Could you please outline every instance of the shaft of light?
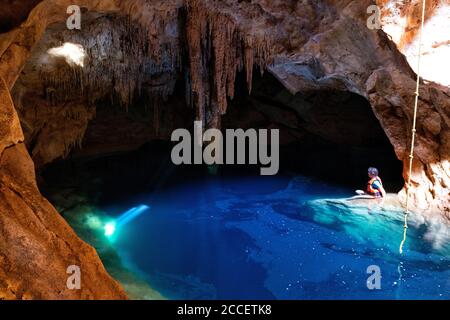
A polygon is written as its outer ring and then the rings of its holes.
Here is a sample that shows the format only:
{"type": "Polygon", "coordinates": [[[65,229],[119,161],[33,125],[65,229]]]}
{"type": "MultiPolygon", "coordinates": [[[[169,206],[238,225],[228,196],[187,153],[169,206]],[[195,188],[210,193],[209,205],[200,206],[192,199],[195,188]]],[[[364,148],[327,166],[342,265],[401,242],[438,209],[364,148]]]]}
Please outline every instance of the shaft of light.
{"type": "Polygon", "coordinates": [[[149,209],[149,206],[145,205],[139,205],[130,209],[121,215],[116,219],[116,226],[119,227],[129,222],[134,219],[148,209],[149,209]]]}
{"type": "Polygon", "coordinates": [[[119,216],[115,221],[107,223],[104,227],[106,237],[111,237],[115,232],[118,228],[128,223],[137,217],[149,208],[149,206],[145,205],[139,205],[139,206],[131,208],[124,213],[119,216]]]}

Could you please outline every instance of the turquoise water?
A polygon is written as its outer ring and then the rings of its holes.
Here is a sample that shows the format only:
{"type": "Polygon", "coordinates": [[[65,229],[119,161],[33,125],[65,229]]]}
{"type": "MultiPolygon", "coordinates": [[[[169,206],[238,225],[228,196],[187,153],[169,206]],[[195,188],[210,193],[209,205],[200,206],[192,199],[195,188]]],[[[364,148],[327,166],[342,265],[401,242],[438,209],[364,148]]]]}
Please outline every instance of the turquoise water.
{"type": "Polygon", "coordinates": [[[352,191],[298,176],[266,177],[238,177],[222,178],[212,176],[208,179],[182,184],[104,208],[111,215],[118,215],[135,206],[146,204],[151,208],[116,230],[113,243],[127,266],[144,277],[151,286],[170,299],[450,299],[450,247],[448,227],[436,222],[414,223],[408,230],[408,236],[403,257],[397,253],[403,230],[400,213],[371,211],[361,208],[353,212],[343,207],[310,202],[314,199],[348,197],[352,191]],[[369,276],[366,271],[369,265],[378,265],[381,271],[381,289],[369,290],[365,282],[369,276]]]}

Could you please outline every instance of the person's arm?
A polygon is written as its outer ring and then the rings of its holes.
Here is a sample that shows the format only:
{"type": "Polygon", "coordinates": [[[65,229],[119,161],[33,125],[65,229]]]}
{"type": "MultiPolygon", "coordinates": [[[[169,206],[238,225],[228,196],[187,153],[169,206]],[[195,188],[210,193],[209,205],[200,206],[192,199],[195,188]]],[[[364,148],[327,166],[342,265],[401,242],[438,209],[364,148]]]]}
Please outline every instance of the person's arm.
{"type": "Polygon", "coordinates": [[[383,186],[381,186],[380,190],[382,194],[383,198],[387,197],[386,196],[386,192],[383,186]]]}

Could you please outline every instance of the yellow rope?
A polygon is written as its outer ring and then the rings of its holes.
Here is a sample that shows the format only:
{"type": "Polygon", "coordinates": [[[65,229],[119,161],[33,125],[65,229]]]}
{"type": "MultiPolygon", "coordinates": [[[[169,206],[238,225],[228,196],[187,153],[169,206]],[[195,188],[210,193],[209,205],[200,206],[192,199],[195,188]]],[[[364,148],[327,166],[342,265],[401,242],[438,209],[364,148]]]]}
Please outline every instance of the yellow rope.
{"type": "Polygon", "coordinates": [[[406,236],[408,225],[409,203],[409,196],[411,185],[411,181],[412,169],[414,154],[414,146],[415,142],[416,124],[417,112],[419,93],[420,71],[420,65],[422,41],[422,36],[424,24],[426,3],[426,0],[423,0],[422,5],[422,10],[421,25],[419,39],[418,57],[417,66],[417,75],[416,86],[415,99],[413,120],[412,133],[410,152],[409,159],[409,172],[407,185],[406,196],[406,208],[404,216],[404,225],[403,238],[400,245],[399,250],[400,254],[404,253],[403,252],[403,246],[406,240],[406,236]]]}

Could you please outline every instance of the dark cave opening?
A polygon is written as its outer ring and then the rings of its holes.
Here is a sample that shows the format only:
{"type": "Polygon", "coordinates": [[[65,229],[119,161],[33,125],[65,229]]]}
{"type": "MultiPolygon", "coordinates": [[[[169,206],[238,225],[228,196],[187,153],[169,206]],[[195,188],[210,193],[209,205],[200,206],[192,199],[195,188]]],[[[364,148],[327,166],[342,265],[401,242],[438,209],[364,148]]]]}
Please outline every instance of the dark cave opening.
{"type": "MultiPolygon", "coordinates": [[[[373,113],[367,100],[356,94],[345,92],[327,92],[323,91],[292,95],[268,72],[261,75],[255,71],[252,92],[249,96],[243,72],[237,76],[235,99],[229,101],[228,111],[222,118],[222,129],[280,129],[280,174],[299,174],[353,189],[363,189],[367,180],[367,168],[372,165],[378,168],[388,192],[398,192],[403,185],[401,163],[395,156],[393,149],[373,113]]],[[[221,165],[217,166],[197,165],[174,165],[170,159],[171,150],[175,143],[170,142],[170,133],[177,128],[185,128],[191,131],[196,112],[186,104],[183,80],[179,79],[174,92],[165,102],[149,103],[148,97],[141,97],[136,104],[125,110],[120,106],[112,106],[108,103],[98,104],[96,118],[90,122],[81,146],[73,150],[67,158],[47,165],[41,172],[43,192],[51,199],[51,188],[64,185],[82,189],[90,198],[101,203],[190,181],[215,177],[259,175],[261,165],[221,165]],[[154,121],[160,121],[158,130],[154,121]]]]}
{"type": "Polygon", "coordinates": [[[403,187],[402,163],[397,159],[391,144],[374,114],[368,101],[363,97],[355,93],[340,91],[320,91],[292,94],[268,71],[262,75],[255,69],[251,95],[248,94],[244,74],[239,74],[236,85],[236,95],[222,121],[223,128],[278,128],[280,132],[280,166],[283,171],[290,171],[351,187],[364,186],[367,178],[367,168],[372,166],[377,167],[389,192],[397,192],[403,187]]]}
{"type": "MultiPolygon", "coordinates": [[[[61,23],[50,26],[27,64],[13,91],[26,138],[26,143],[38,168],[42,189],[50,187],[65,177],[72,177],[65,182],[76,185],[86,184],[94,199],[96,194],[112,194],[104,199],[120,196],[114,187],[118,185],[127,185],[127,192],[134,193],[171,181],[200,177],[212,172],[220,176],[259,175],[261,165],[219,165],[214,167],[191,165],[175,166],[170,159],[171,147],[170,137],[174,129],[185,128],[192,132],[197,109],[192,104],[192,85],[189,74],[189,62],[186,55],[171,55],[170,51],[182,46],[181,53],[187,51],[187,39],[165,38],[162,46],[166,51],[159,62],[152,56],[148,56],[151,43],[146,40],[146,31],[123,16],[92,14],[86,17],[86,28],[79,34],[69,33],[61,23]],[[49,57],[49,48],[59,49],[72,42],[80,45],[87,55],[84,67],[75,67],[60,57],[49,57]],[[93,45],[90,41],[93,33],[103,42],[93,45]],[[102,185],[84,181],[106,181],[102,185]],[[111,26],[118,26],[115,32],[108,31],[111,26]],[[127,50],[131,51],[130,57],[126,55],[127,50]]],[[[236,72],[234,99],[229,99],[226,113],[220,118],[220,129],[280,129],[280,174],[300,174],[354,189],[364,189],[367,181],[367,167],[374,166],[378,168],[388,192],[398,192],[403,185],[402,164],[395,156],[393,148],[365,98],[355,93],[335,90],[320,90],[291,94],[268,70],[262,74],[255,64],[252,80],[252,90],[249,95],[246,69],[236,72]]],[[[211,96],[205,100],[216,104],[214,84],[210,83],[205,93],[211,96]]],[[[210,79],[215,71],[213,66],[202,75],[210,79]]],[[[214,118],[214,113],[207,107],[207,122],[214,118]]],[[[214,50],[208,58],[214,62],[214,50]]]]}
{"type": "MultiPolygon", "coordinates": [[[[217,200],[229,190],[246,200],[242,209],[246,214],[242,219],[253,219],[259,209],[252,201],[252,192],[257,192],[263,199],[257,203],[269,203],[276,221],[278,212],[291,213],[289,218],[300,219],[311,214],[304,206],[297,207],[294,203],[309,193],[326,198],[353,196],[353,189],[364,188],[367,181],[366,172],[368,166],[378,166],[388,192],[397,192],[402,185],[401,164],[395,157],[392,147],[382,131],[366,100],[354,94],[321,92],[312,94],[304,99],[311,102],[318,112],[295,112],[278,98],[283,95],[290,96],[274,77],[266,73],[262,76],[255,76],[252,95],[248,94],[244,76],[240,73],[236,86],[236,98],[230,102],[227,113],[222,119],[222,129],[233,128],[276,128],[280,130],[280,168],[279,177],[259,176],[260,165],[222,165],[218,166],[196,165],[173,165],[170,155],[173,144],[169,140],[167,127],[162,126],[160,133],[155,135],[154,119],[165,118],[161,123],[170,124],[172,129],[180,126],[191,130],[196,112],[185,104],[183,87],[179,81],[173,94],[166,103],[164,113],[155,113],[154,106],[148,106],[144,98],[140,106],[132,106],[128,111],[108,105],[98,106],[97,118],[90,122],[81,148],[73,150],[67,158],[50,163],[42,171],[41,190],[74,229],[80,237],[95,247],[109,272],[122,283],[129,281],[123,274],[122,268],[126,268],[118,254],[102,233],[89,226],[89,219],[97,218],[101,221],[116,220],[137,204],[153,208],[139,221],[134,221],[133,226],[142,225],[151,240],[139,235],[134,248],[143,247],[139,257],[154,256],[163,261],[160,266],[151,259],[150,269],[163,266],[169,270],[177,266],[186,265],[167,258],[171,262],[166,265],[161,257],[169,250],[183,256],[190,252],[189,240],[195,244],[192,254],[203,246],[194,235],[201,235],[203,231],[217,228],[207,219],[206,229],[191,229],[187,226],[199,219],[198,202],[206,204],[209,217],[217,213],[217,200]],[[318,121],[326,130],[335,121],[333,109],[336,105],[346,108],[340,118],[350,122],[338,124],[335,135],[328,136],[321,131],[311,130],[310,121],[318,121]],[[285,192],[298,175],[306,176],[309,182],[304,189],[295,190],[294,199],[272,199],[273,194],[285,192]],[[150,139],[135,150],[119,147],[134,140],[145,126],[151,131],[150,139]],[[178,210],[161,208],[162,203],[177,203],[179,212],[193,210],[186,225],[176,225],[178,210]],[[170,223],[145,223],[153,214],[163,220],[166,216],[170,223]],[[338,133],[356,118],[359,122],[344,135],[338,133]],[[183,246],[174,240],[173,232],[181,234],[183,246]],[[318,104],[325,98],[330,98],[335,104],[318,104]],[[154,250],[148,243],[157,243],[154,250]]],[[[220,243],[241,243],[245,240],[234,235],[230,238],[220,238],[220,243]]],[[[158,278],[148,278],[148,284],[161,291],[166,286],[158,284],[158,278]]],[[[220,245],[210,240],[218,237],[208,238],[212,252],[220,252],[220,245]]],[[[133,239],[134,231],[127,233],[123,229],[120,237],[133,239]]],[[[252,264],[247,271],[251,275],[258,274],[258,268],[252,264]]],[[[241,220],[240,212],[231,212],[241,220]]],[[[207,257],[214,262],[213,254],[207,257]]],[[[227,224],[220,219],[218,224],[227,224]]],[[[239,265],[239,274],[244,271],[239,265]]]]}

